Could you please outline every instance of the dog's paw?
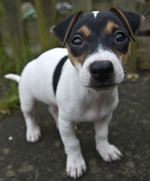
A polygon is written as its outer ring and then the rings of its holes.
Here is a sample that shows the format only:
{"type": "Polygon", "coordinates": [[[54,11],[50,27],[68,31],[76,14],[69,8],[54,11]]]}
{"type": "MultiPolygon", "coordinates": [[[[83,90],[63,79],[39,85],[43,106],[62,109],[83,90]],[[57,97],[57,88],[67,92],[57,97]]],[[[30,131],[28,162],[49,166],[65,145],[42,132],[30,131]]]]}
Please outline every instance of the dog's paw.
{"type": "Polygon", "coordinates": [[[28,142],[32,142],[33,143],[39,141],[39,140],[41,136],[40,128],[37,126],[30,128],[27,129],[26,138],[28,142]]]}
{"type": "Polygon", "coordinates": [[[104,161],[109,162],[119,160],[121,159],[121,156],[123,156],[119,149],[113,145],[107,143],[107,144],[100,145],[97,149],[97,150],[104,161]]]}
{"type": "Polygon", "coordinates": [[[75,179],[78,178],[83,175],[84,172],[86,172],[86,165],[84,160],[82,156],[82,155],[78,156],[68,156],[67,159],[67,164],[66,169],[67,175],[75,179]]]}

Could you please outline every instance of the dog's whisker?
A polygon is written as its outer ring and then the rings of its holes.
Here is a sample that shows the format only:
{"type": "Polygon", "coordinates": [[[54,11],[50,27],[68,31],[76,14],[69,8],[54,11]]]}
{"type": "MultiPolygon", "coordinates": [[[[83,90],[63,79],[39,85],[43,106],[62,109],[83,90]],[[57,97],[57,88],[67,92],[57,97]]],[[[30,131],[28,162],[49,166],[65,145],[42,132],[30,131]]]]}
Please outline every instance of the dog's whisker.
{"type": "Polygon", "coordinates": [[[142,80],[142,77],[137,73],[133,70],[127,67],[123,67],[125,75],[127,79],[140,80],[142,80]]]}

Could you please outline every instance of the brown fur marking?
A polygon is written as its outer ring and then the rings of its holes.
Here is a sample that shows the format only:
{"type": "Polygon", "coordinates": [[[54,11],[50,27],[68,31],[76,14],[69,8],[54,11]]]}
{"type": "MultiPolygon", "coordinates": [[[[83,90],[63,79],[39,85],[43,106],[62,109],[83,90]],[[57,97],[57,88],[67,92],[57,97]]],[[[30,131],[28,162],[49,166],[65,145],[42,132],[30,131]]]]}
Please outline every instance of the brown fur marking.
{"type": "Polygon", "coordinates": [[[91,32],[88,27],[84,25],[84,26],[81,27],[78,31],[78,32],[83,34],[83,36],[88,37],[91,33],[91,32]]]}
{"type": "Polygon", "coordinates": [[[83,64],[83,63],[88,55],[90,53],[86,52],[80,56],[78,57],[74,57],[71,52],[69,47],[67,47],[68,51],[68,57],[70,60],[73,66],[74,65],[76,64],[74,63],[78,63],[83,64]]]}
{"type": "Polygon", "coordinates": [[[108,34],[110,34],[111,33],[113,29],[118,27],[114,22],[110,21],[109,20],[106,26],[104,31],[108,34]]]}
{"type": "Polygon", "coordinates": [[[130,42],[127,53],[123,54],[123,53],[116,50],[114,50],[114,51],[118,57],[122,60],[122,64],[125,65],[127,63],[129,55],[130,55],[131,48],[131,44],[130,42]]]}

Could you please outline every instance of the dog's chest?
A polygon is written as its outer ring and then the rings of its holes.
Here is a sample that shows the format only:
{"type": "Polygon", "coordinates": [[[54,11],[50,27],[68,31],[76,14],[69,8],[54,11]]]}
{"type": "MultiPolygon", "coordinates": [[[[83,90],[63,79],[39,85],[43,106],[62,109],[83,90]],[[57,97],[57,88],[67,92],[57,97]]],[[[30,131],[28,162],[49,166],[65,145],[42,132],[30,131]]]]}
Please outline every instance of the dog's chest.
{"type": "Polygon", "coordinates": [[[86,98],[82,99],[76,99],[76,103],[74,104],[72,108],[69,112],[70,114],[69,113],[70,120],[79,121],[77,122],[88,121],[94,121],[99,120],[110,113],[111,112],[115,109],[118,103],[118,97],[116,96],[111,96],[107,94],[103,94],[105,95],[98,96],[94,96],[88,95],[86,98]],[[71,110],[74,110],[73,113],[71,110]]]}
{"type": "Polygon", "coordinates": [[[90,106],[86,106],[80,110],[83,110],[81,111],[80,112],[80,119],[84,121],[90,121],[99,120],[101,117],[102,116],[105,114],[105,110],[107,109],[103,109],[103,106],[101,105],[88,105],[90,106]]]}
{"type": "Polygon", "coordinates": [[[112,111],[113,107],[113,105],[108,105],[108,102],[106,101],[103,102],[102,100],[98,102],[87,103],[89,104],[83,104],[83,106],[84,107],[80,108],[80,119],[82,118],[83,121],[93,121],[98,120],[105,116],[110,112],[112,111]]]}

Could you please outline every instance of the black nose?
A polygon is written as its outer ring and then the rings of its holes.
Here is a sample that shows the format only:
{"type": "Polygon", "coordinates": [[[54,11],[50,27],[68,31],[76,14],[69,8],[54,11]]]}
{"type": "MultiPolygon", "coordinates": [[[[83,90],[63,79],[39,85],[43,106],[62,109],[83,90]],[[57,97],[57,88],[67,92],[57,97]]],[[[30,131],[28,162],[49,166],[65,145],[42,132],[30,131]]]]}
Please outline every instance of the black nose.
{"type": "Polygon", "coordinates": [[[114,70],[112,62],[108,61],[95,61],[95,62],[91,64],[90,68],[90,72],[94,79],[98,80],[99,81],[104,82],[111,78],[112,74],[113,74],[114,70]]]}

